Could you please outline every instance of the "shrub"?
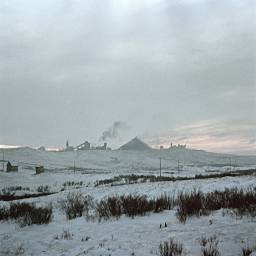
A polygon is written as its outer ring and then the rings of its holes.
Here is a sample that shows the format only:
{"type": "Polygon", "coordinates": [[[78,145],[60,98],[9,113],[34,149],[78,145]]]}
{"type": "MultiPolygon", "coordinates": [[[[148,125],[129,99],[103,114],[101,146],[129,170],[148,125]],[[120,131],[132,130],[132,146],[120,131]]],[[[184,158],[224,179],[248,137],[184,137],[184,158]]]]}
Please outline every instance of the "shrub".
{"type": "Polygon", "coordinates": [[[11,190],[13,189],[7,188],[3,188],[0,192],[0,200],[11,199],[12,199],[15,194],[15,191],[11,190]]]}
{"type": "Polygon", "coordinates": [[[170,210],[174,204],[174,199],[169,196],[168,197],[165,193],[165,195],[162,195],[155,200],[155,207],[154,212],[160,212],[164,210],[170,210]]]}
{"type": "Polygon", "coordinates": [[[37,192],[42,193],[48,193],[50,190],[48,185],[43,186],[42,184],[41,187],[40,185],[37,189],[37,192]]]}
{"type": "Polygon", "coordinates": [[[9,218],[17,220],[17,221],[20,225],[21,226],[25,226],[35,224],[39,225],[44,224],[48,224],[52,219],[52,208],[51,206],[45,207],[37,207],[33,204],[23,203],[13,203],[10,205],[9,214],[9,218]]]}
{"type": "Polygon", "coordinates": [[[247,247],[246,248],[242,248],[242,256],[250,256],[253,251],[251,248],[247,247]]]}
{"type": "Polygon", "coordinates": [[[35,224],[39,225],[42,224],[48,224],[52,219],[52,208],[51,206],[43,207],[37,207],[33,204],[25,203],[11,203],[9,208],[1,208],[0,211],[0,219],[2,220],[6,220],[10,219],[12,220],[16,220],[20,226],[25,226],[35,224]]]}
{"type": "Polygon", "coordinates": [[[129,217],[133,217],[139,215],[143,216],[148,212],[160,212],[164,210],[172,208],[172,200],[169,196],[165,195],[161,195],[160,197],[153,199],[149,199],[144,195],[128,195],[126,196],[115,196],[104,198],[96,204],[96,215],[98,216],[99,220],[104,219],[108,219],[112,217],[119,218],[123,214],[129,217]]]}
{"type": "Polygon", "coordinates": [[[70,230],[63,230],[63,233],[61,235],[61,239],[67,240],[71,240],[73,236],[73,234],[68,231],[70,230]]]}
{"type": "Polygon", "coordinates": [[[213,237],[205,238],[206,237],[201,238],[200,242],[201,248],[202,256],[221,256],[220,251],[219,253],[218,245],[219,241],[217,240],[216,236],[211,236],[213,237]]]}
{"type": "Polygon", "coordinates": [[[210,179],[214,179],[228,177],[235,177],[253,175],[256,173],[256,169],[247,169],[249,170],[228,171],[229,172],[220,173],[216,173],[208,175],[203,175],[201,174],[193,176],[186,177],[182,176],[166,176],[144,175],[134,175],[136,174],[128,175],[123,175],[115,176],[111,178],[103,180],[98,180],[95,182],[95,186],[108,185],[115,185],[132,184],[136,183],[155,182],[165,182],[169,181],[171,182],[185,180],[193,180],[210,179]]]}
{"type": "Polygon", "coordinates": [[[171,238],[169,242],[167,241],[164,242],[159,245],[159,248],[160,256],[177,256],[182,255],[183,249],[183,245],[177,242],[173,242],[175,241],[171,238]]]}
{"type": "Polygon", "coordinates": [[[122,196],[121,199],[123,211],[123,213],[130,217],[133,217],[137,215],[141,215],[142,216],[146,214],[146,213],[154,210],[153,200],[147,200],[147,197],[144,195],[141,196],[137,195],[129,195],[127,196],[122,196]]]}
{"type": "Polygon", "coordinates": [[[72,186],[82,186],[83,185],[83,181],[78,182],[72,181],[67,181],[63,183],[63,187],[72,186]]]}
{"type": "Polygon", "coordinates": [[[4,196],[12,196],[16,193],[15,192],[12,188],[8,187],[6,188],[4,188],[2,189],[0,194],[4,196]]]}
{"type": "Polygon", "coordinates": [[[254,252],[256,251],[256,245],[252,246],[248,246],[247,244],[247,246],[242,248],[242,256],[249,256],[254,252]]]}
{"type": "Polygon", "coordinates": [[[177,218],[181,221],[179,222],[186,222],[186,220],[188,216],[192,216],[194,215],[199,216],[208,212],[206,211],[208,210],[204,209],[203,201],[204,203],[204,197],[203,192],[194,190],[193,192],[185,194],[181,193],[178,197],[178,206],[176,214],[177,218]]]}
{"type": "Polygon", "coordinates": [[[251,188],[246,190],[234,188],[232,189],[226,189],[223,191],[216,191],[205,194],[199,191],[195,190],[189,193],[181,194],[178,197],[176,204],[178,205],[176,215],[181,222],[185,223],[188,217],[192,216],[196,216],[207,215],[212,211],[222,209],[220,208],[228,209],[231,214],[235,214],[237,216],[242,216],[247,215],[252,217],[256,217],[256,189],[251,188]]]}
{"type": "Polygon", "coordinates": [[[96,204],[96,213],[100,221],[103,217],[103,219],[108,219],[112,217],[114,217],[118,219],[121,215],[122,214],[121,203],[122,205],[121,201],[119,197],[116,197],[112,196],[114,197],[109,197],[100,201],[100,202],[96,204]]]}
{"type": "Polygon", "coordinates": [[[88,196],[84,196],[80,193],[69,193],[67,196],[67,198],[61,201],[60,202],[61,209],[63,210],[66,215],[67,219],[74,219],[74,218],[83,216],[84,213],[88,214],[89,210],[92,205],[92,197],[88,196]]]}
{"type": "Polygon", "coordinates": [[[5,207],[1,207],[0,210],[0,221],[7,220],[8,220],[9,213],[7,208],[5,207]]]}
{"type": "Polygon", "coordinates": [[[60,239],[67,240],[71,240],[73,236],[73,234],[68,231],[70,230],[63,230],[62,234],[58,235],[56,235],[55,234],[54,239],[58,240],[60,239]]]}

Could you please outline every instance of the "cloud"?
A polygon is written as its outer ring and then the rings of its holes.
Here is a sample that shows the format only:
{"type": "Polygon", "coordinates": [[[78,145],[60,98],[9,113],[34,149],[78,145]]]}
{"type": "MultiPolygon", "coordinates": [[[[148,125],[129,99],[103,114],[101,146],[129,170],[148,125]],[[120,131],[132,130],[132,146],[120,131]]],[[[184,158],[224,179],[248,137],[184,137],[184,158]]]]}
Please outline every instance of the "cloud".
{"type": "MultiPolygon", "coordinates": [[[[205,120],[223,119],[227,121],[241,119],[243,123],[255,122],[256,96],[255,54],[256,50],[255,24],[254,19],[255,1],[246,0],[242,1],[178,0],[123,1],[113,0],[100,1],[64,0],[27,1],[9,0],[0,2],[0,89],[1,93],[0,114],[2,120],[0,128],[0,144],[62,146],[68,136],[75,145],[85,138],[96,142],[103,129],[116,120],[125,120],[133,125],[133,134],[165,134],[170,131],[182,141],[195,135],[189,133],[188,127],[183,134],[178,134],[175,128],[205,120]]],[[[205,127],[197,127],[197,134],[200,129],[207,135],[207,128],[211,138],[227,138],[226,129],[211,126],[205,127]]],[[[243,143],[244,134],[236,133],[243,143]]],[[[206,145],[196,145],[208,148],[209,143],[205,140],[206,145]]]]}
{"type": "Polygon", "coordinates": [[[187,144],[189,148],[202,149],[215,152],[231,153],[240,154],[247,154],[256,155],[256,146],[255,139],[251,139],[256,137],[256,122],[231,121],[224,121],[220,122],[205,120],[203,121],[194,123],[177,127],[172,131],[168,134],[160,135],[155,137],[155,139],[147,140],[152,146],[157,147],[161,145],[169,146],[171,142],[183,144],[187,144]]]}

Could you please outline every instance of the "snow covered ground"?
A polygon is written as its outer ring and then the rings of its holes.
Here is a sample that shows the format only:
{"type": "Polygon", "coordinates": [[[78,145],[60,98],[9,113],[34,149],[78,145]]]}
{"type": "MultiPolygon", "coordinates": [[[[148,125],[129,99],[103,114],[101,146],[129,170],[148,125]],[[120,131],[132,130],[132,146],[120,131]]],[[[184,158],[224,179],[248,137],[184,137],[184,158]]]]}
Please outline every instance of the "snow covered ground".
{"type": "MultiPolygon", "coordinates": [[[[101,221],[88,221],[83,217],[68,221],[59,208],[58,201],[66,196],[69,191],[80,191],[84,194],[90,195],[95,199],[100,199],[109,195],[138,194],[152,197],[163,194],[174,195],[181,191],[191,190],[195,188],[200,189],[205,192],[234,187],[245,187],[256,186],[256,176],[230,177],[219,179],[191,180],[187,181],[144,183],[119,186],[94,186],[94,181],[110,178],[122,174],[128,174],[159,175],[159,159],[162,158],[162,175],[189,176],[214,172],[222,172],[230,169],[231,162],[231,170],[256,168],[256,157],[250,156],[237,156],[218,154],[195,150],[149,151],[140,152],[130,151],[102,151],[56,152],[47,152],[24,148],[26,149],[5,150],[5,159],[19,166],[19,173],[0,172],[0,191],[4,188],[14,186],[30,187],[30,193],[36,192],[39,185],[49,186],[50,190],[58,193],[43,197],[23,199],[27,202],[34,202],[39,205],[53,204],[54,214],[53,221],[46,225],[25,227],[21,228],[14,222],[0,222],[0,255],[109,255],[159,255],[158,249],[160,242],[166,241],[171,237],[184,244],[185,255],[201,255],[199,241],[202,236],[216,235],[219,240],[219,247],[222,255],[232,256],[241,255],[241,248],[256,242],[256,219],[246,217],[239,219],[227,215],[223,216],[223,211],[219,210],[208,216],[190,219],[184,224],[179,223],[175,215],[175,210],[149,214],[143,217],[137,217],[133,219],[123,216],[119,220],[101,221]],[[39,175],[35,175],[35,165],[44,165],[47,171],[39,175]],[[66,231],[70,233],[70,239],[64,239],[60,236],[66,231]],[[68,186],[62,191],[64,182],[74,182],[74,185],[68,186]],[[158,228],[163,222],[167,222],[167,228],[158,228]]],[[[6,202],[0,202],[0,205],[6,205],[6,202]]],[[[28,192],[19,191],[20,194],[28,192]]]]}

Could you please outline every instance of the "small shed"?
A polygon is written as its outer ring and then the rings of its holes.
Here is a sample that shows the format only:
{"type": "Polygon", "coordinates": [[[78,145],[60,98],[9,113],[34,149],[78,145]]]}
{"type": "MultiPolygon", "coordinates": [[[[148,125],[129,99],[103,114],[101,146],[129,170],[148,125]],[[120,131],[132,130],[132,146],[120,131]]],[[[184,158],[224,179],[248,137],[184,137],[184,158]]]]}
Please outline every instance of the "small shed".
{"type": "Polygon", "coordinates": [[[7,172],[18,172],[18,166],[11,165],[11,164],[8,160],[7,167],[7,172]]]}
{"type": "Polygon", "coordinates": [[[39,174],[44,172],[45,170],[44,171],[44,166],[36,166],[35,170],[36,168],[36,174],[39,174]]]}

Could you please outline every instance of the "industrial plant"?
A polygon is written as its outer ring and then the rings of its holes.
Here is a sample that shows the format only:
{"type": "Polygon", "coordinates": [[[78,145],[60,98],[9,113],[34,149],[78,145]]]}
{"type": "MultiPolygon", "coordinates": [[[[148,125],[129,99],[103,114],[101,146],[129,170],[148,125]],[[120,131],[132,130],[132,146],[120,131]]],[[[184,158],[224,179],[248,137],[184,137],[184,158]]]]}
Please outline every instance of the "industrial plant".
{"type": "Polygon", "coordinates": [[[87,150],[111,150],[111,148],[109,147],[107,147],[107,143],[105,141],[104,144],[101,146],[92,146],[90,142],[86,141],[82,143],[77,146],[74,147],[69,145],[69,141],[67,140],[65,149],[61,151],[68,152],[72,151],[87,150]]]}

